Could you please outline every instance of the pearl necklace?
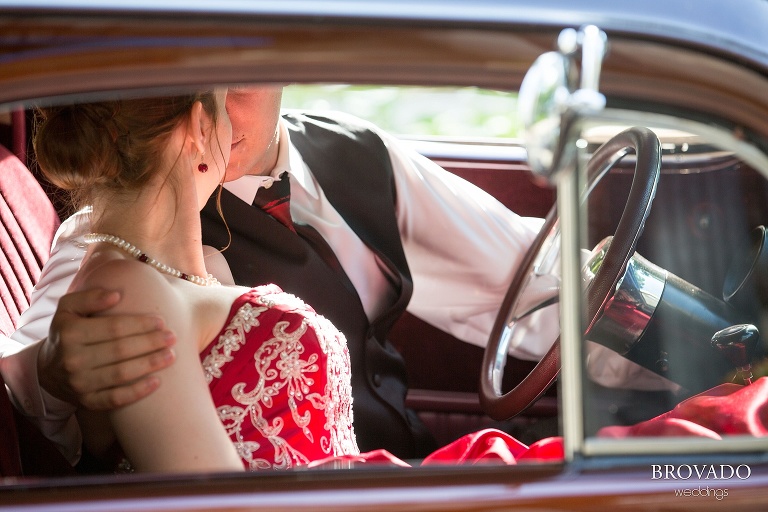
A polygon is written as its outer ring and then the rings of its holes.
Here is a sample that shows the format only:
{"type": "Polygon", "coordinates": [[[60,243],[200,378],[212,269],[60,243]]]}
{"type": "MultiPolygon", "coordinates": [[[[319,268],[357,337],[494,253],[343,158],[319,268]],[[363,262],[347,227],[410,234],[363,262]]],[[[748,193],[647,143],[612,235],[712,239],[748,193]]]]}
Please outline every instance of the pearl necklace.
{"type": "Polygon", "coordinates": [[[123,250],[141,262],[150,265],[162,273],[185,280],[200,286],[213,286],[221,284],[213,275],[209,274],[205,277],[185,273],[156,260],[148,256],[135,246],[125,240],[113,235],[97,233],[90,233],[84,236],[85,244],[90,244],[104,242],[114,245],[123,250]]]}

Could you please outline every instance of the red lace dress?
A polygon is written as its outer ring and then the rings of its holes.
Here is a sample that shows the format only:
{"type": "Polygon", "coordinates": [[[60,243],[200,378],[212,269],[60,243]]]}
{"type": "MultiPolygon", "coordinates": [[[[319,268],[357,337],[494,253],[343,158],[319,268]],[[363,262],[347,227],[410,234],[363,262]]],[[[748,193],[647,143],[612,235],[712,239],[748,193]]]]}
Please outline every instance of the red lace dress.
{"type": "MultiPolygon", "coordinates": [[[[251,290],[235,300],[225,326],[216,338],[201,354],[202,364],[218,414],[247,469],[285,469],[306,465],[315,466],[340,462],[359,462],[409,465],[383,450],[360,454],[354,437],[349,357],[345,338],[332,324],[295,296],[285,293],[277,285],[265,285],[251,290]]],[[[562,446],[558,439],[549,439],[529,447],[502,432],[489,429],[467,435],[428,456],[421,464],[444,464],[490,462],[513,464],[522,459],[562,459],[562,446]]]]}
{"type": "MultiPolygon", "coordinates": [[[[247,291],[234,302],[224,328],[200,356],[207,381],[220,418],[247,469],[286,469],[298,466],[334,465],[339,462],[381,463],[408,466],[383,449],[361,454],[356,444],[353,423],[349,357],[345,338],[332,324],[295,296],[285,293],[277,285],[266,285],[247,291]]],[[[632,427],[607,427],[600,431],[599,436],[618,437],[634,435],[705,435],[718,438],[720,434],[746,433],[763,436],[768,433],[768,378],[762,378],[750,386],[723,385],[685,401],[669,413],[632,427]],[[711,429],[703,433],[697,422],[711,429]]],[[[492,463],[511,464],[532,461],[558,461],[563,459],[562,437],[545,438],[528,447],[505,433],[494,429],[486,429],[466,435],[427,456],[419,465],[492,463]]]]}
{"type": "Polygon", "coordinates": [[[235,300],[224,328],[200,356],[218,414],[247,469],[286,469],[329,457],[359,455],[352,423],[352,404],[349,357],[345,338],[332,324],[295,296],[284,292],[277,285],[265,285],[250,290],[235,300]]]}

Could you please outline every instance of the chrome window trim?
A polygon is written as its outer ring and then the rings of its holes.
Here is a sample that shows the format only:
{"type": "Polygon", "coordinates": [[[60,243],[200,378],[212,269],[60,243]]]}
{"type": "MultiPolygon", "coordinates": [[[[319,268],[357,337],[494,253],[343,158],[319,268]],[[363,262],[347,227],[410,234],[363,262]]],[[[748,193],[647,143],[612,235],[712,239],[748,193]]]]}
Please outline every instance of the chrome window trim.
{"type": "Polygon", "coordinates": [[[720,440],[705,438],[681,437],[660,437],[656,438],[644,437],[617,439],[590,438],[584,442],[581,454],[589,457],[600,456],[633,455],[669,455],[726,453],[741,452],[754,452],[765,453],[768,448],[768,439],[743,435],[731,436],[720,440]]]}

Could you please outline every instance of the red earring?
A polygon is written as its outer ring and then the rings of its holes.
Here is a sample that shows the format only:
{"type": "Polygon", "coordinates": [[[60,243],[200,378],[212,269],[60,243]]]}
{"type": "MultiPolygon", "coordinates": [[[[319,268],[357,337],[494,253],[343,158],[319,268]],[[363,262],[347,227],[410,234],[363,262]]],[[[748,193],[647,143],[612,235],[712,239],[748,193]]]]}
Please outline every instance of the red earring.
{"type": "MultiPolygon", "coordinates": [[[[198,170],[200,173],[204,173],[208,171],[208,166],[206,163],[202,162],[198,165],[198,170]]],[[[204,150],[201,154],[201,158],[204,158],[205,154],[205,152],[204,150]]]]}

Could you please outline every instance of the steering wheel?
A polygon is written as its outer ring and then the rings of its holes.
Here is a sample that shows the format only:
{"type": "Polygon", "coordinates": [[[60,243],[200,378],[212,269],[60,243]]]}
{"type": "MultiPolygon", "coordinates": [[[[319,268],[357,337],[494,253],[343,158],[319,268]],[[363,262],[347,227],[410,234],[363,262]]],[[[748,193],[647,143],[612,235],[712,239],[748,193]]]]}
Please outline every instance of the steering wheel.
{"type": "MultiPolygon", "coordinates": [[[[659,179],[661,159],[661,146],[655,134],[650,129],[635,127],[621,132],[599,147],[587,164],[588,184],[582,200],[611,168],[633,148],[636,155],[635,173],[626,205],[609,248],[601,265],[586,290],[588,328],[598,319],[605,305],[612,296],[629,260],[635,251],[637,242],[649,213],[659,179]]],[[[545,219],[544,225],[526,254],[512,281],[499,311],[484,354],[480,383],[480,402],[485,412],[494,419],[503,420],[516,416],[538,399],[555,382],[560,370],[559,336],[550,349],[525,378],[509,392],[502,394],[501,383],[509,342],[515,323],[529,314],[555,301],[543,301],[517,316],[513,316],[524,288],[534,275],[536,262],[540,260],[540,252],[552,242],[552,235],[559,237],[557,207],[553,206],[545,219]]]]}

